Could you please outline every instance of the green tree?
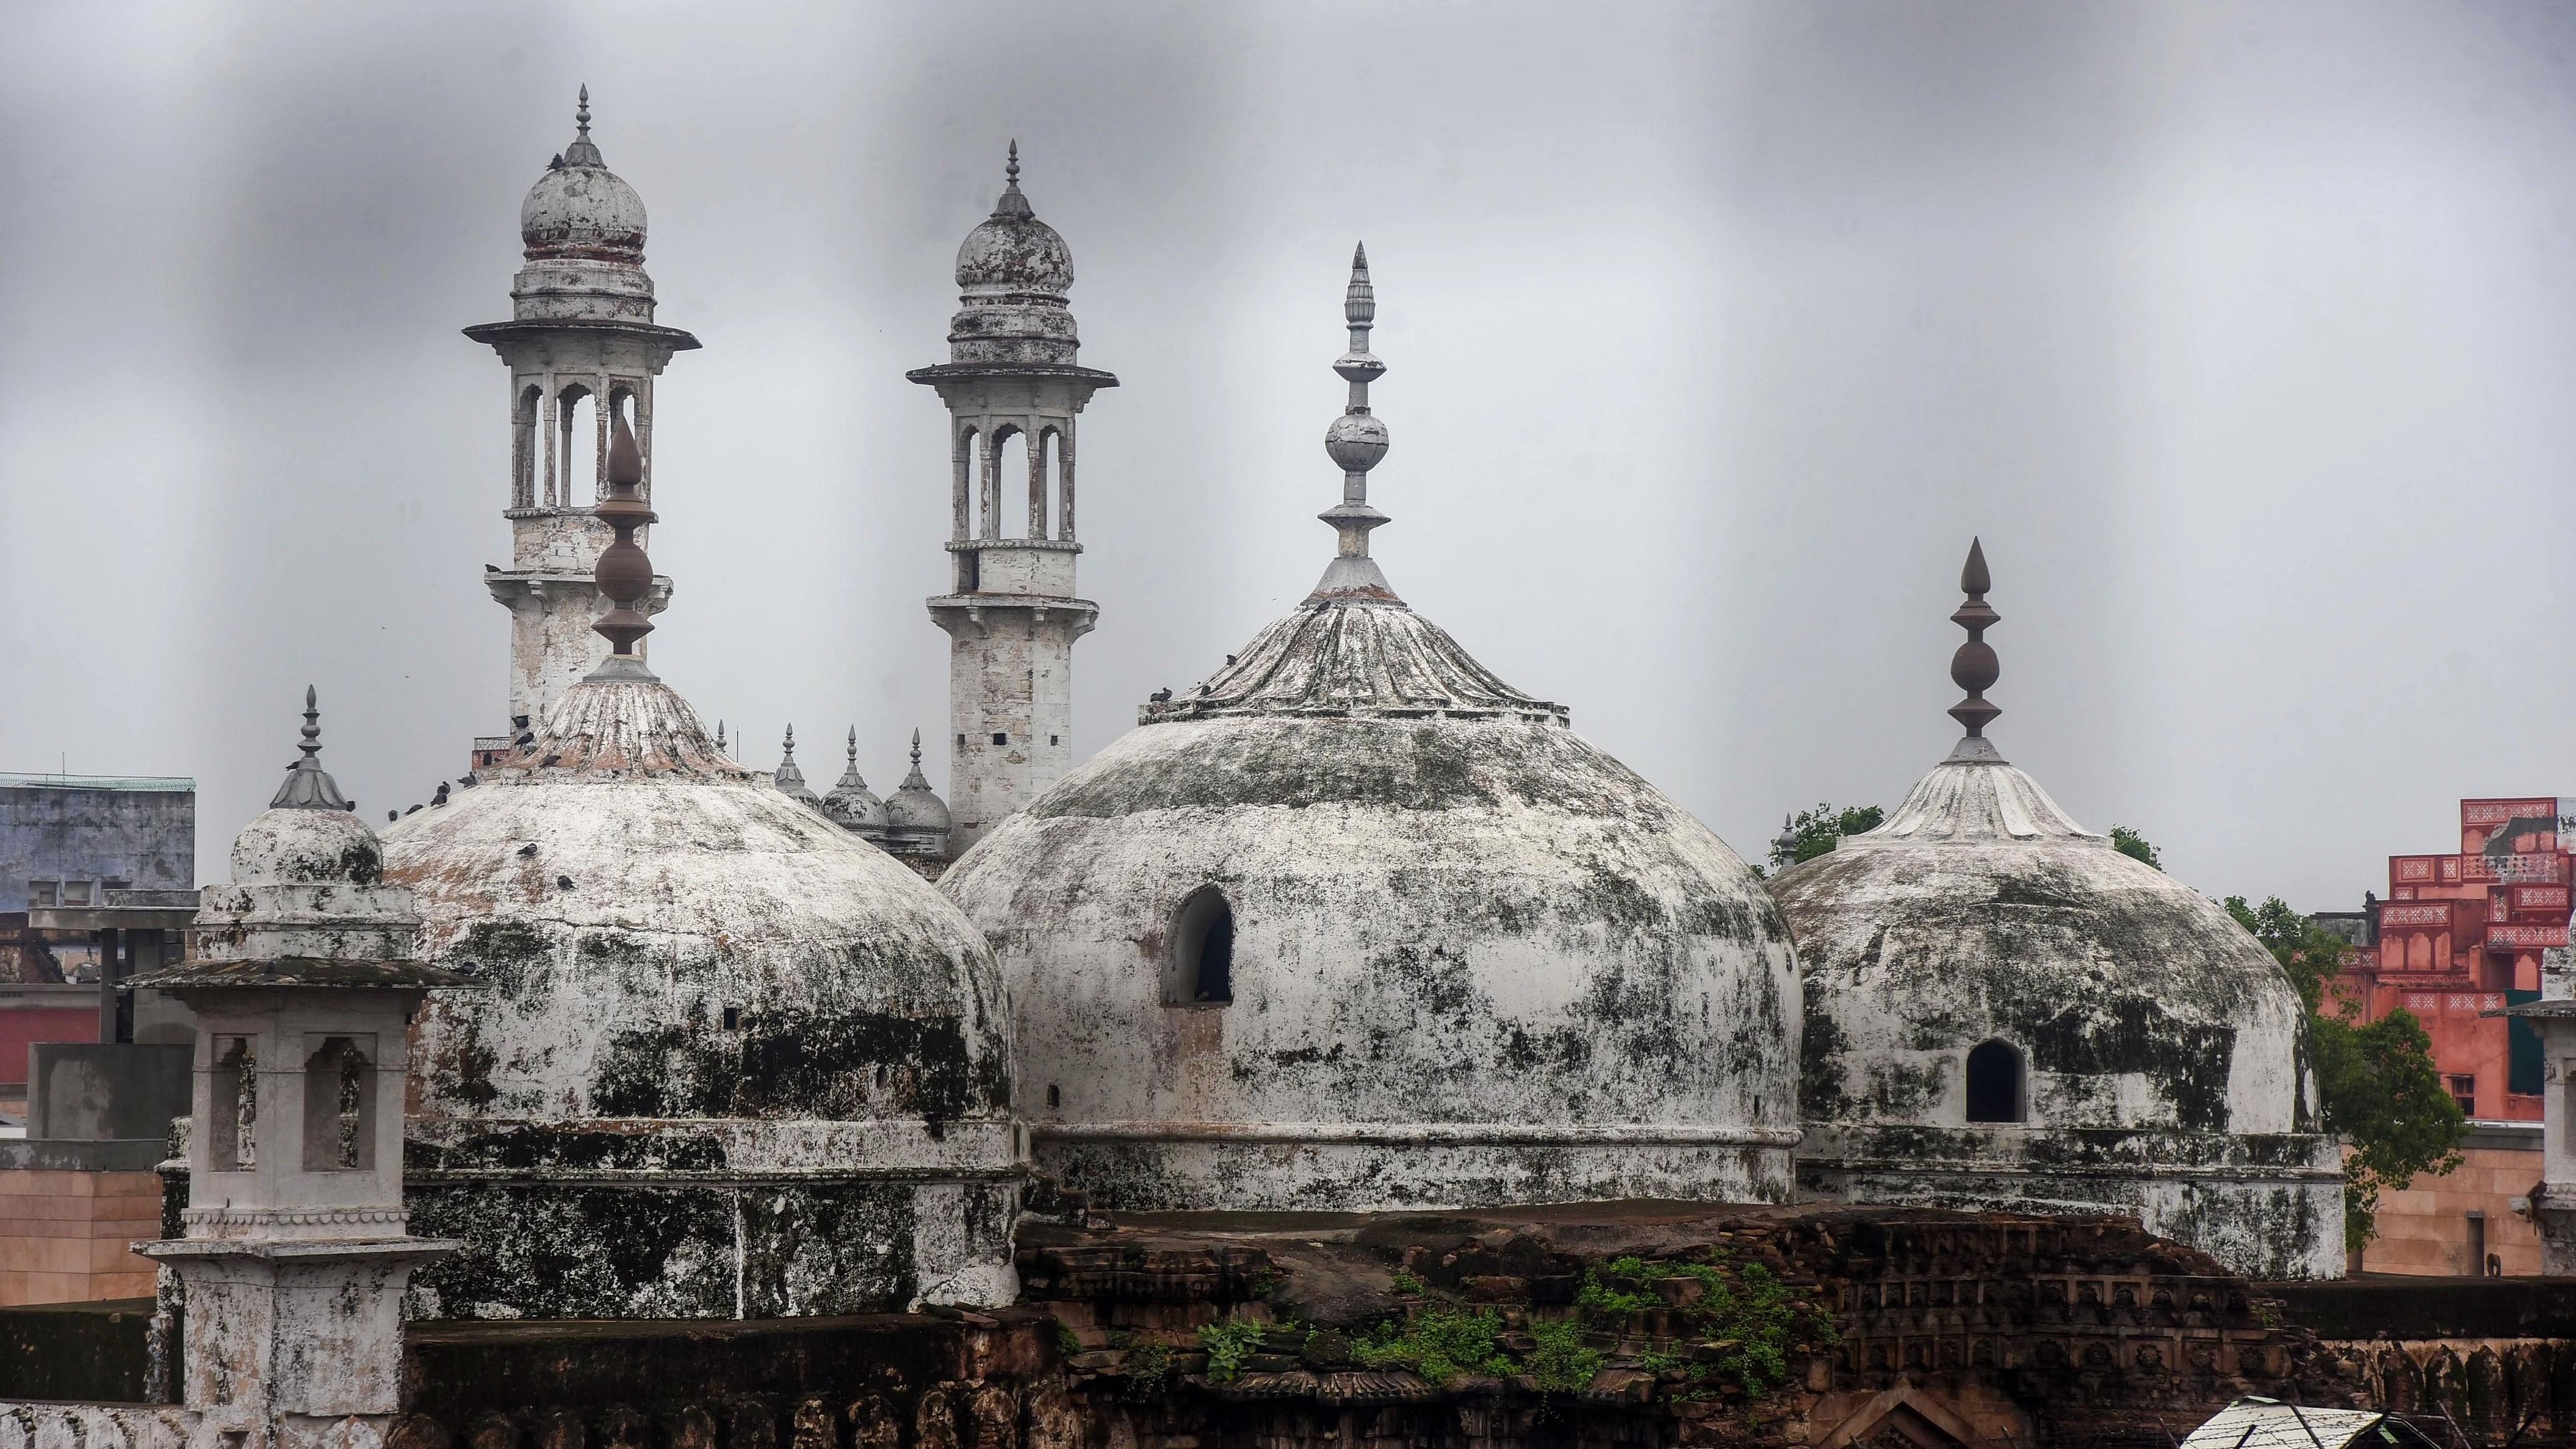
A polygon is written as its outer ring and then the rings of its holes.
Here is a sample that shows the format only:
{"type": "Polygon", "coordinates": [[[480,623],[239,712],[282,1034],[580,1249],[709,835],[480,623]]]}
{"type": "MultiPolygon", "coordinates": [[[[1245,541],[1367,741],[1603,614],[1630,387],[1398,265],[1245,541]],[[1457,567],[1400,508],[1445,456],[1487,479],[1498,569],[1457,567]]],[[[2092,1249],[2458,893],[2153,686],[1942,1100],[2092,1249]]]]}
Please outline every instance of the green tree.
{"type": "Polygon", "coordinates": [[[1820,802],[1815,808],[1796,813],[1784,822],[1783,837],[1772,842],[1769,855],[1769,869],[1776,871],[1830,852],[1839,838],[1871,830],[1883,823],[1884,811],[1877,806],[1839,808],[1820,802]]]}
{"type": "Polygon", "coordinates": [[[2445,1089],[2432,1058],[2429,1036],[2412,1013],[2397,1008],[2374,1022],[2360,1022],[2357,1003],[2335,998],[2330,988],[2340,972],[2349,944],[2275,897],[2254,908],[2241,896],[2230,896],[2223,905],[2283,966],[2307,1007],[2324,1124],[2354,1149],[2344,1165],[2347,1242],[2355,1247],[2375,1236],[2375,1212],[2382,1192],[2405,1189],[2417,1174],[2446,1175],[2461,1163],[2458,1145],[2466,1121],[2461,1108],[2445,1089]]]}
{"type": "Polygon", "coordinates": [[[2161,871],[2160,853],[2140,832],[2129,826],[2114,825],[2109,833],[2114,849],[2161,871]]]}

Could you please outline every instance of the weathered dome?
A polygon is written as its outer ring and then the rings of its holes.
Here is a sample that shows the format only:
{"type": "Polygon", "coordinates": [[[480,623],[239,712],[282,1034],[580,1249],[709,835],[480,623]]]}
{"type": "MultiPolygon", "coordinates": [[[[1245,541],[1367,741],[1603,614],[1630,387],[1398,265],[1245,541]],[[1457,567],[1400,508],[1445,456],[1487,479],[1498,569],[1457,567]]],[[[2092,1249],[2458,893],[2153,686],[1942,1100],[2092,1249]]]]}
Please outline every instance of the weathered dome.
{"type": "MultiPolygon", "coordinates": [[[[2215,902],[2072,821],[2030,776],[2006,762],[1980,731],[1996,712],[1980,691],[1996,677],[1992,651],[1977,639],[1958,667],[1972,696],[1955,711],[1973,730],[1880,827],[1779,874],[1769,884],[1796,938],[1804,982],[1801,1189],[1860,1201],[2141,1214],[2151,1230],[2189,1242],[2254,1276],[2332,1275],[2342,1270],[2341,1192],[2332,1141],[2318,1134],[2303,1002],[2275,960],[2215,902]]],[[[1981,554],[1972,561],[1975,633],[1987,623],[1981,554]]]]}
{"type": "Polygon", "coordinates": [[[912,746],[910,771],[894,793],[883,804],[885,823],[890,832],[913,836],[946,835],[952,826],[951,813],[946,803],[931,787],[922,770],[919,736],[916,730],[912,746]]]}
{"type": "Polygon", "coordinates": [[[432,1005],[417,1025],[416,1222],[476,1246],[422,1279],[447,1315],[682,1317],[862,1312],[913,1301],[1009,1301],[1008,1226],[1021,1159],[1007,1101],[1006,1026],[992,956],[975,928],[919,877],[720,754],[681,698],[622,657],[566,693],[531,746],[445,805],[409,816],[387,833],[388,877],[418,894],[429,955],[492,989],[432,1005]],[[504,1185],[504,1171],[573,1171],[550,1195],[504,1185]]]}
{"type": "Polygon", "coordinates": [[[565,160],[549,167],[531,188],[522,204],[521,227],[527,257],[580,257],[632,261],[642,260],[648,222],[641,198],[632,186],[600,164],[579,164],[565,160]]]}
{"type": "Polygon", "coordinates": [[[883,833],[889,823],[885,804],[866,784],[856,762],[856,734],[854,726],[848,736],[845,770],[830,792],[823,798],[822,807],[827,816],[843,827],[870,838],[883,833]]]}
{"type": "MultiPolygon", "coordinates": [[[[577,109],[577,138],[555,157],[526,194],[520,214],[525,263],[513,285],[514,319],[520,322],[573,320],[652,326],[655,288],[643,267],[647,222],[644,205],[635,189],[605,166],[601,150],[591,139],[586,86],[577,109]]],[[[675,332],[672,336],[694,347],[694,340],[675,332]]]]}
{"type": "Polygon", "coordinates": [[[1071,368],[1079,347],[1078,327],[1066,301],[1075,276],[1070,251],[1060,234],[1038,218],[1019,184],[1016,144],[1011,145],[1006,185],[989,217],[968,234],[958,250],[954,276],[960,291],[960,309],[951,317],[951,367],[1004,365],[1071,368]]]}
{"type": "Polygon", "coordinates": [[[1019,183],[1015,140],[1010,149],[1005,188],[989,218],[972,230],[959,247],[955,268],[955,282],[971,299],[979,294],[1040,293],[1062,298],[1075,280],[1069,248],[1057,230],[1037,218],[1019,183]]]}
{"type": "Polygon", "coordinates": [[[1201,690],[1144,712],[1144,723],[985,837],[942,882],[996,944],[1019,1025],[1016,1088],[1045,1169],[1112,1206],[1354,1209],[1656,1196],[1778,1201],[1788,1195],[1797,987],[1785,929],[1749,869],[1706,827],[1566,726],[1562,711],[1504,686],[1435,626],[1399,604],[1312,601],[1266,630],[1201,690]],[[1212,931],[1223,935],[1223,979],[1211,994],[1212,931]]]}
{"type": "Polygon", "coordinates": [[[782,759],[773,776],[773,782],[782,794],[802,805],[820,811],[824,803],[810,788],[794,758],[794,737],[792,724],[787,727],[783,743],[782,759]]]}
{"type": "Polygon", "coordinates": [[[383,853],[375,833],[349,811],[306,807],[274,808],[252,819],[236,837],[230,851],[230,876],[235,885],[374,885],[383,875],[383,853]]]}
{"type": "Polygon", "coordinates": [[[606,168],[601,150],[591,139],[586,85],[577,107],[577,138],[553,160],[524,198],[520,218],[527,258],[573,258],[641,262],[646,235],[646,212],[640,197],[631,186],[606,168]]]}

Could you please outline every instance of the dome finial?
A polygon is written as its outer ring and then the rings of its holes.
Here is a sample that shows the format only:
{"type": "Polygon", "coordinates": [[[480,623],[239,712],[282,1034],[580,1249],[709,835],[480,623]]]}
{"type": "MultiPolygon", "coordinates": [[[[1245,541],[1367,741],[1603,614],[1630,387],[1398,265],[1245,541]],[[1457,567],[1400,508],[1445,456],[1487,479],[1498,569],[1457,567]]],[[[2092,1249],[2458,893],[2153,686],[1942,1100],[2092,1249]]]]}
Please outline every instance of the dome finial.
{"type": "Polygon", "coordinates": [[[1006,167],[1006,188],[997,201],[993,214],[997,217],[1033,217],[1033,209],[1019,186],[1020,165],[1018,160],[1016,138],[1009,143],[1006,167]]]}
{"type": "Polygon", "coordinates": [[[649,592],[655,575],[644,549],[633,540],[636,529],[657,519],[653,509],[641,498],[642,464],[636,442],[621,405],[615,413],[606,470],[607,493],[592,511],[615,530],[615,539],[600,555],[593,574],[598,589],[615,604],[592,628],[612,643],[614,654],[589,677],[650,680],[654,677],[635,654],[635,644],[655,627],[635,606],[649,592]]]}
{"type": "Polygon", "coordinates": [[[1333,368],[1350,385],[1346,411],[1327,428],[1326,452],[1344,471],[1343,501],[1318,516],[1337,530],[1338,554],[1309,598],[1401,603],[1369,554],[1369,533],[1390,520],[1367,502],[1367,474],[1383,457],[1390,443],[1386,427],[1370,412],[1368,385],[1384,373],[1385,365],[1368,350],[1375,313],[1374,293],[1363,243],[1355,247],[1344,303],[1350,346],[1333,368]]]}
{"type": "Polygon", "coordinates": [[[917,726],[912,733],[910,752],[910,759],[913,775],[918,776],[920,772],[921,751],[921,732],[917,726]]]}
{"type": "Polygon", "coordinates": [[[603,155],[590,137],[590,112],[585,82],[580,88],[576,111],[577,134],[575,139],[564,151],[561,158],[566,165],[575,166],[604,167],[603,155]]]}
{"type": "Polygon", "coordinates": [[[287,777],[271,800],[270,808],[309,808],[347,811],[353,807],[320,764],[318,757],[321,748],[317,691],[308,684],[299,748],[302,756],[289,766],[287,777]]]}
{"type": "Polygon", "coordinates": [[[793,762],[794,736],[792,722],[785,726],[783,745],[783,755],[785,760],[793,762]]]}
{"type": "Polygon", "coordinates": [[[856,746],[856,734],[855,727],[853,724],[848,731],[846,757],[850,769],[855,770],[856,746]]]}
{"type": "Polygon", "coordinates": [[[1968,596],[1950,618],[1970,635],[1954,654],[1950,670],[1952,679],[1967,695],[1947,712],[1966,729],[1951,758],[2001,761],[2001,755],[1983,735],[1983,728],[2002,711],[1984,698],[1983,691],[1998,681],[2000,670],[1996,651],[1982,639],[1985,629],[2000,621],[2000,615],[1983,598],[1992,585],[1980,539],[1973,539],[1961,575],[1961,590],[1968,596]]]}

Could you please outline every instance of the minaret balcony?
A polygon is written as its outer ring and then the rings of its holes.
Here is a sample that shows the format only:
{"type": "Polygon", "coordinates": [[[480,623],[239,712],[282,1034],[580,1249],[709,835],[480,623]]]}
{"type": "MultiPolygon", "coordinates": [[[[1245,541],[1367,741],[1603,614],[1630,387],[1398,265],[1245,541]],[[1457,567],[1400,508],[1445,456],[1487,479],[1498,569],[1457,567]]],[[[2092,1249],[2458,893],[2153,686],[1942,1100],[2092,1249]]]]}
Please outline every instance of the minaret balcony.
{"type": "Polygon", "coordinates": [[[1006,615],[1025,618],[1025,632],[1032,633],[1053,625],[1070,626],[1070,638],[1079,638],[1096,626],[1098,607],[1093,601],[1071,597],[979,592],[935,596],[925,601],[935,623],[954,638],[988,637],[995,622],[1006,615]]]}

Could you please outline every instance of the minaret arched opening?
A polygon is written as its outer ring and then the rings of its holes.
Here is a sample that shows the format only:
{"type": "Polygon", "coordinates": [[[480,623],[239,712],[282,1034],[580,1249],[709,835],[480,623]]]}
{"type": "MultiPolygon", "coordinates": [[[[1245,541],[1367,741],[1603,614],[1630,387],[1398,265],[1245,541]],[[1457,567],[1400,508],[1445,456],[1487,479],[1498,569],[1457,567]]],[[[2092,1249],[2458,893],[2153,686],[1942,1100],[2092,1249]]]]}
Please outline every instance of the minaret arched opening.
{"type": "Polygon", "coordinates": [[[590,507],[600,499],[599,468],[605,442],[594,446],[593,435],[602,433],[603,426],[592,389],[577,383],[565,387],[559,395],[557,412],[559,475],[556,506],[564,508],[590,507]]]}
{"type": "Polygon", "coordinates": [[[1966,1118],[1971,1123],[2018,1123],[2026,1120],[2023,1061],[2018,1049],[2001,1040],[1988,1040],[1970,1049],[1965,1066],[1966,1118]]]}
{"type": "Polygon", "coordinates": [[[981,535],[988,538],[1016,538],[1025,536],[1015,518],[1014,502],[1020,480],[1027,475],[1029,462],[1028,441],[1024,429],[1004,424],[991,433],[991,450],[986,462],[986,483],[981,535]]]}
{"type": "Polygon", "coordinates": [[[1175,1006],[1223,1006],[1233,1001],[1232,974],[1235,925],[1233,913],[1221,890],[1210,884],[1193,893],[1176,911],[1168,936],[1165,1004],[1175,1006]]]}
{"type": "Polygon", "coordinates": [[[532,383],[520,389],[512,411],[512,448],[511,509],[525,510],[536,508],[537,463],[543,449],[539,430],[543,408],[543,393],[540,387],[532,383]]]}

